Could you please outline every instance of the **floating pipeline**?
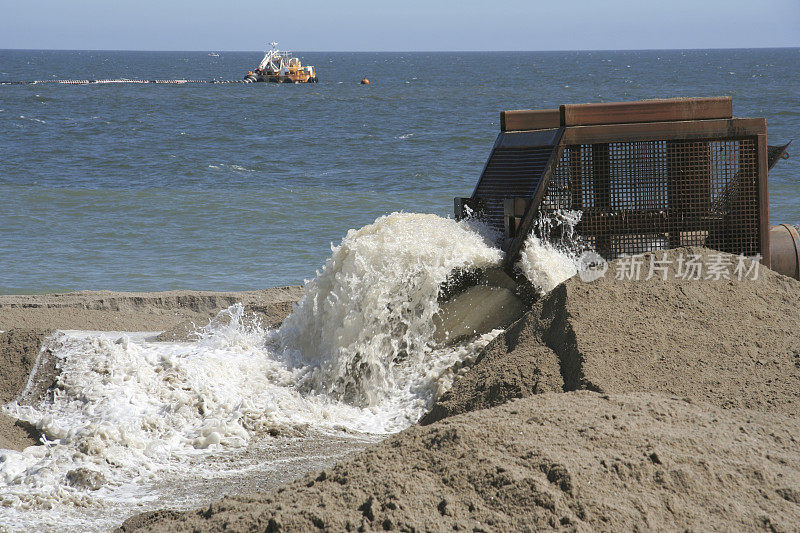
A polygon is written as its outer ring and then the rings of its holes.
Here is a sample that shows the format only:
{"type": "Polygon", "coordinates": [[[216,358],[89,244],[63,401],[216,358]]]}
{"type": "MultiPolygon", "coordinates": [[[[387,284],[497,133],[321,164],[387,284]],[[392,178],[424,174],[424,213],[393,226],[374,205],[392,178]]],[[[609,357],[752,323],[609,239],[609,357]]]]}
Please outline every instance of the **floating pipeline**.
{"type": "Polygon", "coordinates": [[[234,84],[251,83],[246,80],[202,80],[168,79],[143,80],[135,79],[97,79],[99,80],[77,79],[75,80],[69,79],[67,80],[41,80],[19,81],[0,81],[0,85],[27,85],[50,84],[76,85],[115,84],[168,84],[172,85],[195,84],[234,84]]]}

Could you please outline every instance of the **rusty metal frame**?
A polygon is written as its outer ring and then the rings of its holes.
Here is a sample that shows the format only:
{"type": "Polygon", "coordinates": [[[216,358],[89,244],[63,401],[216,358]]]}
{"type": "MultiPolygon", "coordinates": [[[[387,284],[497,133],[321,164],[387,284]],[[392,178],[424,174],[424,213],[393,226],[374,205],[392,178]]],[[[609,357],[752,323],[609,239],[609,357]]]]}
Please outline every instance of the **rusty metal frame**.
{"type": "Polygon", "coordinates": [[[484,199],[484,220],[491,226],[503,232],[502,196],[498,196],[497,193],[513,193],[516,187],[518,193],[533,197],[542,186],[541,178],[552,156],[552,151],[558,143],[562,133],[561,128],[511,132],[500,132],[471,197],[484,199]],[[513,162],[519,156],[523,161],[513,162]],[[503,161],[510,157],[513,161],[503,161]],[[525,189],[524,193],[518,187],[525,189]]]}
{"type": "Polygon", "coordinates": [[[546,193],[551,177],[563,154],[565,144],[563,138],[565,128],[559,128],[554,139],[554,148],[543,172],[536,192],[517,228],[517,234],[512,241],[510,246],[506,253],[504,263],[504,267],[507,271],[511,271],[522,248],[527,237],[531,230],[534,220],[539,210],[539,206],[546,193]]]}
{"type": "Polygon", "coordinates": [[[559,109],[549,109],[545,110],[519,110],[501,111],[500,123],[502,132],[519,131],[527,131],[543,129],[553,129],[561,127],[560,113],[559,109]]]}
{"type": "MultiPolygon", "coordinates": [[[[562,141],[565,146],[604,143],[668,140],[666,141],[717,141],[750,138],[757,139],[758,208],[759,212],[759,244],[762,265],[771,266],[770,251],[769,217],[768,168],[766,134],[766,120],[762,118],[734,118],[722,119],[599,125],[566,127],[562,141]]],[[[639,214],[626,214],[625,218],[631,217],[641,219],[642,228],[648,220],[653,228],[661,229],[661,222],[655,214],[641,213],[639,214]]]]}
{"type": "MultiPolygon", "coordinates": [[[[682,144],[748,141],[753,150],[754,198],[757,202],[758,223],[756,234],[758,241],[756,249],[762,258],[762,264],[770,267],[769,204],[767,182],[767,151],[764,119],[733,119],[699,127],[697,122],[674,123],[664,129],[663,124],[628,125],[588,130],[581,128],[566,128],[562,143],[571,150],[581,146],[601,147],[621,143],[633,143],[643,141],[656,141],[677,142],[682,144]]],[[[684,219],[676,226],[667,225],[668,218],[673,225],[676,221],[664,211],[641,209],[634,211],[611,212],[604,210],[588,209],[585,213],[581,224],[591,228],[608,227],[614,230],[593,230],[596,239],[607,233],[619,237],[629,233],[659,233],[696,232],[705,230],[705,223],[701,220],[684,219]]],[[[572,162],[562,160],[559,164],[568,166],[562,172],[572,173],[572,162]]],[[[601,201],[603,197],[595,197],[595,201],[601,201]]],[[[598,241],[596,245],[602,247],[603,242],[598,241]]],[[[570,190],[570,195],[577,192],[570,190]]],[[[594,194],[601,193],[596,189],[594,194]]]]}
{"type": "Polygon", "coordinates": [[[762,118],[736,118],[715,120],[660,122],[567,127],[564,134],[565,144],[589,144],[615,142],[623,142],[657,140],[693,140],[748,137],[766,133],[766,120],[762,118]]]}
{"type": "Polygon", "coordinates": [[[561,126],[581,126],[675,121],[721,119],[732,119],[732,98],[728,96],[718,97],[657,99],[625,102],[597,103],[562,105],[559,109],[561,126]]]}
{"type": "Polygon", "coordinates": [[[766,129],[766,122],[764,119],[764,124],[763,133],[757,134],[758,186],[760,220],[760,237],[762,264],[770,269],[771,265],[770,247],[769,206],[768,177],[768,153],[766,129]]]}
{"type": "MultiPolygon", "coordinates": [[[[506,269],[512,269],[545,199],[555,194],[555,201],[547,200],[548,207],[563,203],[563,194],[580,200],[569,205],[584,206],[580,194],[589,194],[592,202],[584,211],[584,219],[590,226],[597,245],[623,246],[629,236],[633,240],[647,237],[640,232],[667,235],[672,245],[675,234],[679,244],[685,232],[691,241],[693,233],[708,233],[703,242],[733,244],[752,254],[760,252],[764,266],[770,266],[769,203],[767,182],[769,167],[769,149],[766,143],[766,121],[762,118],[733,118],[731,97],[712,97],[591,104],[565,105],[556,110],[521,110],[501,112],[501,130],[481,176],[485,176],[496,150],[503,148],[517,149],[532,146],[553,146],[542,172],[536,176],[539,182],[530,198],[530,204],[516,227],[516,234],[507,238],[506,269]],[[730,216],[742,216],[736,224],[746,224],[748,234],[740,233],[737,228],[703,218],[704,207],[690,207],[686,202],[708,201],[704,173],[733,172],[719,156],[708,152],[710,145],[727,150],[733,144],[730,154],[747,154],[747,181],[742,183],[748,188],[745,212],[728,211],[730,216]],[[660,204],[661,200],[638,200],[636,192],[623,182],[621,191],[617,180],[639,179],[635,170],[625,171],[611,183],[603,180],[610,167],[608,149],[612,147],[615,166],[638,156],[626,144],[666,142],[666,155],[646,157],[666,157],[666,169],[657,172],[675,172],[668,166],[677,163],[680,180],[646,186],[644,194],[678,194],[664,199],[666,207],[650,208],[660,204]],[[629,207],[611,209],[611,186],[622,195],[622,202],[632,202],[629,207]],[[570,175],[565,185],[550,186],[551,180],[565,171],[570,175]],[[742,239],[741,244],[721,239],[731,231],[742,239]],[[590,187],[585,192],[582,180],[591,175],[590,187]],[[578,191],[572,188],[573,173],[579,178],[578,191]],[[555,132],[558,136],[551,142],[541,140],[555,132]],[[569,161],[564,161],[565,152],[569,146],[569,161]],[[677,187],[658,193],[664,186],[677,187]],[[699,213],[701,218],[694,219],[692,213],[699,213]]],[[[726,183],[723,179],[739,180],[732,175],[714,174],[714,184],[726,183]]],[[[480,181],[473,192],[473,198],[479,193],[480,181]]],[[[652,179],[662,180],[654,173],[652,179]]]]}

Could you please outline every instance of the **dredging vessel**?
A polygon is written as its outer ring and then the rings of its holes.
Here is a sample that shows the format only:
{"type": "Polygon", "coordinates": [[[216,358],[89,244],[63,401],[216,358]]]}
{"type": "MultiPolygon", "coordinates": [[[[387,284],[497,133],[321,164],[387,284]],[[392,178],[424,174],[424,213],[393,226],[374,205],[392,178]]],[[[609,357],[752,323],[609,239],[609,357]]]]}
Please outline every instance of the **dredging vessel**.
{"type": "Polygon", "coordinates": [[[318,77],[314,66],[303,66],[298,57],[293,57],[291,52],[281,51],[277,48],[277,42],[271,42],[270,47],[256,69],[251,71],[244,77],[244,81],[249,83],[256,82],[289,83],[318,83],[318,77]]]}

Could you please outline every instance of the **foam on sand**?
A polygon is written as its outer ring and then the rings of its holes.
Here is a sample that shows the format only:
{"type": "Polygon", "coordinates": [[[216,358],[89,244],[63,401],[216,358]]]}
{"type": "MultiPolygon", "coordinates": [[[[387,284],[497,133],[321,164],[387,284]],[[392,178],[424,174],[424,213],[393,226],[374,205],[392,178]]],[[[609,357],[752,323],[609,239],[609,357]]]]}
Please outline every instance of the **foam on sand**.
{"type": "MultiPolygon", "coordinates": [[[[157,487],[161,480],[172,479],[177,486],[208,474],[197,458],[231,456],[262,438],[294,438],[312,433],[327,433],[338,438],[364,438],[396,432],[416,422],[498,330],[453,347],[436,344],[432,318],[439,310],[439,287],[454,270],[480,268],[498,264],[503,254],[490,245],[478,226],[429,215],[395,213],[361,229],[350,231],[314,280],[307,283],[304,297],[279,331],[266,329],[239,304],[228,308],[200,332],[196,342],[152,342],[152,336],[115,333],[58,332],[46,341],[43,349],[55,359],[59,372],[55,388],[32,403],[20,401],[4,405],[3,412],[38,427],[44,435],[44,444],[17,451],[3,451],[0,457],[0,522],[12,528],[56,528],[103,529],[121,521],[134,507],[164,505],[157,487]]],[[[209,461],[209,468],[233,472],[241,467],[241,462],[209,461]]]]}

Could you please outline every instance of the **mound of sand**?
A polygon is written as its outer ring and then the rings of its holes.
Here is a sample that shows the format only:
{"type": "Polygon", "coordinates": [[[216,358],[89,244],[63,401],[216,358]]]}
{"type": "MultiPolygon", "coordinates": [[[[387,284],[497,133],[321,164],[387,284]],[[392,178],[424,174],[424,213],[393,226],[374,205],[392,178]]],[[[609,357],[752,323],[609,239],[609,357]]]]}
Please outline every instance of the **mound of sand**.
{"type": "Polygon", "coordinates": [[[558,357],[542,340],[538,328],[538,317],[541,307],[536,305],[533,311],[527,313],[518,321],[497,337],[484,349],[471,369],[456,380],[451,390],[443,395],[421,421],[422,425],[431,423],[456,414],[492,407],[514,399],[549,392],[561,392],[565,389],[558,357]]]}
{"type": "Polygon", "coordinates": [[[389,530],[414,531],[527,531],[545,528],[588,530],[679,529],[792,530],[800,520],[800,422],[797,418],[744,410],[729,411],[654,394],[605,395],[586,391],[533,396],[490,409],[459,415],[430,426],[412,428],[325,471],[305,477],[271,494],[226,498],[201,510],[185,513],[165,511],[136,516],[124,524],[121,531],[358,531],[389,530]]]}
{"type": "MultiPolygon", "coordinates": [[[[15,400],[23,390],[34,367],[42,343],[48,332],[29,330],[12,330],[0,333],[0,381],[0,405],[15,400]]],[[[20,450],[37,442],[39,434],[31,427],[0,413],[0,449],[11,449],[20,450]]]]}
{"type": "MultiPolygon", "coordinates": [[[[453,385],[421,423],[430,423],[451,415],[503,403],[510,399],[558,389],[566,391],[585,389],[611,393],[642,391],[656,392],[708,402],[724,408],[737,407],[795,414],[800,410],[800,282],[761,267],[756,280],[731,274],[731,279],[703,280],[675,278],[678,273],[677,257],[695,255],[707,270],[719,254],[702,248],[683,248],[644,256],[640,281],[615,279],[621,261],[611,263],[605,277],[589,284],[575,277],[562,284],[535,305],[532,311],[489,345],[473,369],[453,385]],[[647,281],[650,260],[671,262],[664,280],[662,272],[647,281]]],[[[735,266],[736,258],[725,256],[735,266]]]]}

